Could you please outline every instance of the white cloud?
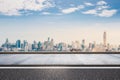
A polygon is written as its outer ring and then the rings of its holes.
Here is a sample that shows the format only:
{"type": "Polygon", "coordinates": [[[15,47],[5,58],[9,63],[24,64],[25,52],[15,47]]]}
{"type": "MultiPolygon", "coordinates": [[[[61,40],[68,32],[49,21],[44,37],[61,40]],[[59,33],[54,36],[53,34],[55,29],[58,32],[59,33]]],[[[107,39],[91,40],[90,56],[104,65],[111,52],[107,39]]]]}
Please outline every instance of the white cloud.
{"type": "MultiPolygon", "coordinates": [[[[54,7],[59,10],[60,10],[61,14],[60,12],[60,16],[62,14],[67,14],[72,13],[85,8],[87,6],[86,10],[89,7],[94,8],[83,12],[81,13],[85,14],[89,14],[102,17],[110,17],[114,15],[117,11],[116,9],[109,9],[112,7],[108,6],[107,2],[106,2],[103,0],[98,1],[96,4],[90,3],[91,2],[86,2],[82,5],[78,6],[75,7],[75,4],[70,4],[71,7],[65,8],[64,7],[58,8],[58,6],[63,6],[61,5],[55,5],[55,2],[52,0],[0,0],[0,14],[10,16],[14,16],[12,15],[18,16],[23,14],[27,15],[25,14],[29,15],[30,12],[30,15],[32,11],[39,11],[42,13],[40,14],[47,15],[52,14],[48,12],[49,11],[43,12],[42,10],[47,8],[54,7]]],[[[58,13],[59,15],[59,12],[58,13]]]]}
{"type": "Polygon", "coordinates": [[[88,2],[83,3],[87,6],[93,6],[95,5],[89,2],[88,2]]]}
{"type": "Polygon", "coordinates": [[[97,10],[101,10],[110,8],[110,7],[106,5],[105,6],[101,5],[103,6],[97,6],[96,8],[97,10]]]}
{"type": "Polygon", "coordinates": [[[62,10],[62,12],[66,14],[74,12],[79,9],[77,8],[73,7],[75,8],[70,8],[62,10]]]}
{"type": "Polygon", "coordinates": [[[62,13],[67,14],[71,13],[84,8],[84,7],[85,6],[81,5],[77,7],[73,7],[65,9],[62,10],[62,13]]]}
{"type": "Polygon", "coordinates": [[[93,10],[89,10],[82,13],[85,14],[92,14],[96,15],[97,13],[98,12],[94,9],[91,9],[93,10]]]}
{"type": "Polygon", "coordinates": [[[17,0],[19,1],[15,0],[1,0],[0,5],[0,13],[7,15],[13,15],[11,14],[16,15],[20,15],[19,11],[17,10],[23,9],[24,4],[23,6],[23,0],[17,0]]]}
{"type": "Polygon", "coordinates": [[[102,0],[98,2],[97,1],[97,5],[106,5],[108,3],[102,0]]]}
{"type": "Polygon", "coordinates": [[[110,17],[114,15],[117,11],[118,10],[113,10],[115,9],[111,10],[104,10],[99,14],[98,15],[98,16],[105,17],[110,17]]]}
{"type": "Polygon", "coordinates": [[[110,7],[106,4],[108,3],[104,1],[100,1],[95,4],[97,4],[95,8],[93,9],[92,9],[82,12],[84,14],[89,14],[101,17],[110,17],[114,15],[115,13],[116,15],[117,10],[115,9],[110,9],[110,7]]]}
{"type": "Polygon", "coordinates": [[[48,1],[50,0],[0,0],[0,13],[4,15],[10,15],[8,16],[15,15],[21,15],[21,11],[19,10],[28,10],[35,11],[39,11],[45,8],[52,7],[52,4],[48,1]]]}
{"type": "Polygon", "coordinates": [[[51,7],[53,5],[48,2],[47,1],[49,0],[25,0],[24,3],[25,4],[24,8],[25,10],[29,10],[38,11],[43,9],[44,8],[51,7]]]}
{"type": "Polygon", "coordinates": [[[89,10],[82,13],[85,14],[89,14],[101,17],[110,17],[114,15],[115,13],[116,15],[117,10],[114,9],[110,10],[105,9],[100,11],[93,9],[91,10],[89,10]]]}

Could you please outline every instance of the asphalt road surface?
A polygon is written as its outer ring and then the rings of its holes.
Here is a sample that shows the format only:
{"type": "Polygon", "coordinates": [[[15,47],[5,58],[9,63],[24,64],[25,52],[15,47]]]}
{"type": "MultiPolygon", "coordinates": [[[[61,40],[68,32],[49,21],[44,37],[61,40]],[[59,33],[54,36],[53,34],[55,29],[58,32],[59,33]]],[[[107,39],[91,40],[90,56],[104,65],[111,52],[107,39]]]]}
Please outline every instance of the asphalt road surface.
{"type": "Polygon", "coordinates": [[[120,69],[0,69],[0,80],[120,80],[120,69]]]}

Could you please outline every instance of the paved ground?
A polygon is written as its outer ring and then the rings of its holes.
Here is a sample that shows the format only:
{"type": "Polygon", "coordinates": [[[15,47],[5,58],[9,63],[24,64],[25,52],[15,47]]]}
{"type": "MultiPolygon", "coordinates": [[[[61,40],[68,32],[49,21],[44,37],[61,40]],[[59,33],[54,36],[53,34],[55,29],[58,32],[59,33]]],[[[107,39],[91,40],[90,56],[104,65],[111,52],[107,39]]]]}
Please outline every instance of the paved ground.
{"type": "MultiPolygon", "coordinates": [[[[42,69],[36,68],[31,68],[33,69],[27,68],[23,68],[25,69],[19,68],[12,68],[10,69],[6,68],[6,70],[3,66],[3,68],[0,68],[0,80],[120,80],[120,69],[111,68],[107,69],[101,68],[97,69],[95,68],[79,69],[81,68],[77,69],[76,70],[73,66],[72,69],[68,68],[55,68],[57,69],[51,68],[53,69],[45,68],[40,68],[42,69]]],[[[59,64],[60,65],[64,64],[69,65],[90,65],[88,64],[95,65],[97,64],[102,65],[108,65],[110,64],[115,65],[119,65],[120,63],[120,54],[0,54],[0,65],[45,65],[43,64],[55,65],[59,64]]]]}
{"type": "Polygon", "coordinates": [[[120,69],[0,69],[0,80],[120,80],[120,69]]]}
{"type": "Polygon", "coordinates": [[[0,54],[0,65],[112,65],[110,64],[115,65],[120,65],[120,54],[0,54]]]}

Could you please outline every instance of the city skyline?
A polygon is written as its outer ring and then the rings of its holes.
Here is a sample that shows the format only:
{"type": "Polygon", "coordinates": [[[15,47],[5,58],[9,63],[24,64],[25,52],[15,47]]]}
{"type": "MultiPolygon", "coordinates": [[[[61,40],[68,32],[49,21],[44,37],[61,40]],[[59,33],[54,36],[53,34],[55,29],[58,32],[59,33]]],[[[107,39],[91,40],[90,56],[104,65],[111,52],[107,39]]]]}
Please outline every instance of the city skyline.
{"type": "Polygon", "coordinates": [[[102,35],[105,30],[108,34],[107,33],[108,38],[107,39],[108,43],[110,43],[114,45],[119,45],[120,39],[120,31],[119,33],[120,27],[120,4],[119,6],[120,1],[118,0],[113,1],[105,0],[59,0],[61,1],[55,0],[27,0],[29,1],[23,0],[10,0],[12,1],[5,0],[1,0],[0,3],[0,42],[3,43],[5,38],[9,38],[10,42],[15,42],[15,40],[19,39],[24,40],[28,40],[31,44],[34,40],[39,41],[44,41],[47,37],[51,37],[55,39],[56,42],[63,42],[70,43],[73,41],[85,39],[87,43],[95,41],[98,43],[102,43],[103,39],[102,40],[102,35]]]}
{"type": "Polygon", "coordinates": [[[72,43],[68,44],[64,42],[62,42],[56,43],[54,39],[49,37],[47,38],[49,39],[42,41],[44,42],[34,40],[32,43],[30,43],[26,40],[20,41],[22,40],[17,39],[19,40],[17,40],[13,43],[9,42],[9,41],[8,37],[4,43],[3,42],[0,48],[0,51],[3,51],[1,52],[6,51],[4,52],[9,51],[7,52],[11,51],[15,52],[22,51],[28,52],[28,51],[32,52],[30,51],[73,51],[88,52],[107,52],[116,51],[114,52],[118,51],[116,52],[120,51],[120,45],[112,45],[112,44],[107,42],[107,33],[105,32],[103,32],[103,41],[104,42],[100,43],[95,42],[97,41],[89,42],[89,44],[86,44],[86,39],[82,39],[80,42],[80,40],[72,41],[72,43]]]}
{"type": "MultiPolygon", "coordinates": [[[[108,42],[110,41],[106,40],[108,39],[107,34],[107,32],[105,30],[103,33],[103,39],[102,37],[103,41],[100,43],[98,43],[94,40],[90,42],[90,40],[87,44],[94,42],[98,44],[103,44],[104,46],[108,46],[106,45],[109,44],[114,45],[108,42]]],[[[55,44],[59,43],[63,43],[70,44],[73,42],[75,41],[71,41],[71,43],[64,42],[60,41],[62,42],[55,42],[53,38],[49,37],[48,38],[48,42],[50,39],[54,41],[55,44]]],[[[25,42],[23,41],[29,41],[27,40],[23,39],[25,40],[17,39],[17,41],[21,42],[21,41],[25,42]]],[[[81,41],[85,41],[83,42],[86,43],[86,39],[83,38],[81,41]]],[[[9,42],[9,38],[6,38],[6,42],[9,42]]],[[[36,42],[43,42],[47,40],[42,41],[40,40],[36,42]]],[[[35,38],[32,42],[32,43],[37,41],[35,40],[35,38]]],[[[81,40],[74,40],[79,42],[81,40]]],[[[30,44],[31,44],[31,43],[30,42],[30,44]]],[[[119,44],[118,43],[118,45],[119,45],[119,44]]]]}
{"type": "MultiPolygon", "coordinates": [[[[86,44],[88,44],[94,42],[99,43],[97,44],[102,44],[106,45],[106,44],[110,43],[109,39],[110,41],[110,36],[108,32],[108,35],[104,29],[104,31],[103,35],[99,34],[101,35],[99,36],[96,34],[95,36],[97,37],[96,40],[89,40],[89,38],[87,37],[82,38],[82,37],[78,39],[68,40],[66,41],[62,40],[62,38],[59,40],[57,41],[54,37],[55,43],[56,44],[60,42],[63,42],[69,44],[73,43],[71,42],[73,41],[77,41],[86,40],[86,44]],[[97,40],[99,37],[99,41],[97,40]],[[107,35],[106,36],[106,34],[107,34],[107,35]],[[104,38],[105,38],[105,39],[104,40],[104,38]],[[107,38],[107,39],[106,40],[106,38],[107,38]],[[107,40],[107,43],[106,42],[107,40]]],[[[17,40],[22,40],[21,41],[27,40],[29,43],[33,43],[35,41],[39,42],[39,41],[43,42],[47,39],[46,38],[51,37],[49,38],[54,38],[49,36],[47,37],[44,39],[42,38],[37,40],[33,38],[35,37],[32,37],[32,40],[27,39],[23,38],[22,39],[18,38],[19,39],[16,38],[14,41],[13,39],[11,40],[10,38],[0,39],[4,41],[0,42],[0,45],[3,45],[1,44],[5,42],[5,39],[9,39],[10,42],[13,43],[17,40]]],[[[119,43],[115,44],[111,43],[113,45],[119,45],[119,43]]],[[[113,41],[112,37],[111,38],[113,41]]],[[[97,33],[99,33],[98,31],[97,33]]],[[[92,35],[92,37],[93,37],[93,36],[92,35]]]]}

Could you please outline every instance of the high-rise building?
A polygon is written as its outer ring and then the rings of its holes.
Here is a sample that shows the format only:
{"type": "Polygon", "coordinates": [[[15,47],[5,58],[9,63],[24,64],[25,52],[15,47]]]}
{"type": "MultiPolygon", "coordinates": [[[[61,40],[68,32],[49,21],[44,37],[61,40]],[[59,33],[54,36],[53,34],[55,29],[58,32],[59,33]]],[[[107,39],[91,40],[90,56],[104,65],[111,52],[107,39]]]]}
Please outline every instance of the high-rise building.
{"type": "Polygon", "coordinates": [[[23,42],[24,47],[24,51],[28,51],[28,43],[25,39],[23,42]]]}
{"type": "Polygon", "coordinates": [[[9,42],[8,38],[7,38],[5,43],[9,43],[9,42]]]}
{"type": "Polygon", "coordinates": [[[23,42],[23,43],[24,48],[27,44],[27,41],[25,39],[23,42]]]}
{"type": "Polygon", "coordinates": [[[35,40],[33,43],[33,49],[36,50],[37,50],[38,46],[37,42],[35,40]]]}
{"type": "Polygon", "coordinates": [[[55,49],[54,48],[54,40],[52,38],[49,44],[50,51],[51,50],[55,49]]]}
{"type": "Polygon", "coordinates": [[[50,37],[48,37],[48,42],[50,42],[50,37]]]}
{"type": "Polygon", "coordinates": [[[75,47],[76,49],[80,49],[80,45],[79,41],[75,41],[75,47]]]}
{"type": "Polygon", "coordinates": [[[38,50],[41,50],[42,45],[43,44],[39,41],[37,45],[38,45],[38,50]]]}
{"type": "Polygon", "coordinates": [[[83,38],[81,46],[82,50],[83,52],[85,48],[85,40],[83,38]]]}
{"type": "Polygon", "coordinates": [[[106,40],[107,36],[105,31],[103,34],[103,44],[106,48],[106,40]]]}
{"type": "Polygon", "coordinates": [[[83,38],[82,43],[84,46],[85,44],[85,40],[83,38]]]}
{"type": "Polygon", "coordinates": [[[21,48],[21,42],[22,41],[18,40],[16,42],[16,48],[21,48]]]}
{"type": "Polygon", "coordinates": [[[2,46],[7,49],[11,47],[11,44],[9,42],[8,37],[5,42],[2,46]]]}

